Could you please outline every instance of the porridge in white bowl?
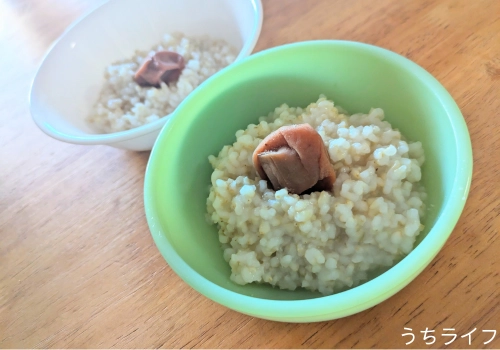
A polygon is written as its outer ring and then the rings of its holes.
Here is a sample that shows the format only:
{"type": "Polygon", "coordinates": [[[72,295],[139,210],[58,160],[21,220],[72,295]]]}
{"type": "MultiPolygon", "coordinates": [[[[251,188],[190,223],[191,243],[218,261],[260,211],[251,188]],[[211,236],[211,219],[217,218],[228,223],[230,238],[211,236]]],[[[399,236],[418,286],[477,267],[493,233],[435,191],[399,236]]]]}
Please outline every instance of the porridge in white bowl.
{"type": "Polygon", "coordinates": [[[148,51],[137,51],[133,57],[116,62],[107,67],[104,75],[105,82],[97,102],[87,120],[96,131],[103,133],[111,133],[131,129],[155,121],[168,115],[181,103],[183,99],[205,80],[234,61],[238,54],[237,50],[222,39],[214,39],[207,36],[185,36],[180,32],[165,35],[163,41],[148,51]],[[158,82],[155,86],[141,86],[137,78],[137,73],[149,58],[164,52],[175,54],[182,57],[182,65],[173,68],[178,68],[178,75],[173,79],[158,82]]]}

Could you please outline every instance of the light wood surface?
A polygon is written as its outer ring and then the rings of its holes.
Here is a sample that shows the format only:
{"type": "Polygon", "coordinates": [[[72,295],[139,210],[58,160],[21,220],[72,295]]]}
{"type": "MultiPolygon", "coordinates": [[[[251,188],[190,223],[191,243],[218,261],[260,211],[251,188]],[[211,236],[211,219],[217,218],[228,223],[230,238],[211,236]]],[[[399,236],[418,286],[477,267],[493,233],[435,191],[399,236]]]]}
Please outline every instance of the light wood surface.
{"type": "Polygon", "coordinates": [[[332,38],[360,41],[388,48],[413,60],[429,71],[449,90],[461,109],[470,130],[474,152],[474,175],[470,196],[462,216],[446,246],[418,278],[398,294],[372,309],[344,319],[313,324],[289,324],[264,321],[233,312],[196,293],[175,275],[162,258],[150,237],[143,210],[142,188],[144,172],[149,153],[126,152],[103,146],[88,147],[66,144],[53,140],[37,129],[29,116],[28,97],[30,83],[46,49],[75,18],[98,3],[94,0],[0,0],[0,347],[106,347],[212,347],[235,348],[358,347],[414,348],[443,347],[451,338],[441,336],[444,328],[454,328],[458,337],[448,348],[500,348],[500,238],[500,68],[500,1],[496,0],[282,0],[263,0],[265,15],[262,33],[255,51],[294,41],[332,38]],[[424,342],[421,330],[435,330],[436,342],[428,347],[424,342]],[[406,347],[405,326],[413,329],[416,340],[406,347]],[[495,340],[483,345],[493,335],[482,330],[498,330],[495,340]],[[465,334],[475,328],[470,347],[465,334]]]}

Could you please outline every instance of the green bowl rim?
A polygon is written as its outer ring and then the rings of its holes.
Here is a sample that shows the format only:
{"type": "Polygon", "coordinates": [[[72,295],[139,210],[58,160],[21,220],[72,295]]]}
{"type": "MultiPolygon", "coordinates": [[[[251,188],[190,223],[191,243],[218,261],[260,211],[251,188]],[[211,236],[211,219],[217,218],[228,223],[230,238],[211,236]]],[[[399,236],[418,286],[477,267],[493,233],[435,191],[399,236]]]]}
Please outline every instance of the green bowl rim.
{"type": "Polygon", "coordinates": [[[359,42],[336,40],[314,40],[293,43],[271,48],[252,55],[240,62],[232,65],[217,73],[202,84],[179,105],[160,133],[151,153],[146,170],[144,186],[144,202],[147,221],[154,241],[167,263],[186,283],[200,293],[220,304],[237,311],[257,317],[282,321],[318,321],[344,317],[367,309],[385,300],[406,286],[428,265],[441,249],[450,235],[462,212],[469,192],[471,182],[473,163],[471,142],[466,123],[455,101],[445,88],[427,71],[407,58],[383,48],[359,42]],[[185,127],[181,115],[190,108],[204,108],[196,105],[196,100],[200,95],[210,93],[210,89],[237,69],[280,51],[293,51],[298,48],[312,48],[324,46],[350,48],[354,47],[363,51],[367,51],[407,70],[426,85],[438,98],[446,113],[452,126],[458,162],[451,194],[443,206],[442,212],[428,234],[418,246],[400,262],[383,274],[356,287],[341,293],[305,300],[272,300],[248,296],[228,290],[206,279],[189,266],[177,253],[161,230],[160,220],[156,217],[156,210],[154,201],[155,193],[153,186],[155,175],[151,169],[155,167],[157,155],[165,149],[170,149],[168,133],[174,127],[185,127]]]}

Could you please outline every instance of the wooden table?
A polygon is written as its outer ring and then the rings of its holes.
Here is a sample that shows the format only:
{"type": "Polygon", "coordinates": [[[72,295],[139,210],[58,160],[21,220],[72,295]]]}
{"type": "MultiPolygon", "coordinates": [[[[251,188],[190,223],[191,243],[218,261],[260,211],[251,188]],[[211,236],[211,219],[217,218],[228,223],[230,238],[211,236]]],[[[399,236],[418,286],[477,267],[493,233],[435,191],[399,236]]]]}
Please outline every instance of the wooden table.
{"type": "Polygon", "coordinates": [[[0,0],[0,347],[241,347],[344,347],[386,347],[413,348],[444,347],[452,338],[441,333],[457,334],[457,338],[448,348],[500,348],[500,238],[500,155],[500,93],[500,0],[379,0],[264,0],[265,21],[256,51],[294,41],[334,38],[360,41],[388,48],[413,60],[437,77],[457,101],[468,124],[474,149],[474,176],[470,196],[462,216],[446,246],[418,278],[398,294],[372,309],[344,319],[313,324],[288,324],[264,321],[233,312],[196,293],[175,275],[160,255],[149,233],[143,210],[142,189],[144,172],[149,152],[134,153],[101,146],[89,147],[66,144],[53,140],[38,130],[30,118],[27,101],[30,83],[43,54],[69,23],[99,2],[91,0],[0,0]],[[422,332],[427,328],[434,331],[435,344],[425,345],[422,332]],[[416,337],[409,346],[410,336],[403,337],[404,327],[411,328],[416,337]],[[482,344],[494,335],[483,330],[495,330],[499,332],[489,344],[482,344]],[[469,346],[466,334],[475,329],[469,346]]]}

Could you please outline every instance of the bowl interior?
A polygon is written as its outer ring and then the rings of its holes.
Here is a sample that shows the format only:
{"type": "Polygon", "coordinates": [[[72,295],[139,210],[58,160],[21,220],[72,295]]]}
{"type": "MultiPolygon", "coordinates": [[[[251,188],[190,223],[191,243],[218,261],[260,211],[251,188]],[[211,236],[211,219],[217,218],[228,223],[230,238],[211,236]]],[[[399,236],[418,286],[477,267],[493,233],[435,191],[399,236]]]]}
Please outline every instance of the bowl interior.
{"type": "MultiPolygon", "coordinates": [[[[186,264],[203,277],[221,287],[244,295],[275,300],[299,300],[319,297],[320,294],[301,290],[292,292],[257,284],[239,286],[229,280],[230,268],[223,258],[216,227],[205,220],[206,202],[212,169],[207,158],[211,154],[218,154],[222,147],[235,141],[235,132],[251,123],[257,123],[260,116],[267,114],[282,103],[304,107],[323,94],[350,113],[362,112],[367,113],[371,107],[383,107],[388,121],[411,141],[421,141],[425,150],[426,161],[423,167],[423,181],[428,193],[426,216],[423,221],[425,229],[414,246],[420,244],[436,223],[456,183],[458,159],[456,128],[450,114],[460,113],[456,105],[444,103],[441,99],[445,95],[436,93],[437,88],[445,90],[422,69],[403,58],[387,51],[358,43],[340,42],[315,42],[292,45],[255,55],[210,79],[181,105],[158,138],[148,166],[145,188],[148,217],[153,225],[152,232],[161,251],[165,254],[164,245],[169,244],[186,264]]],[[[426,253],[431,260],[447,238],[454,224],[452,222],[448,232],[433,232],[437,247],[426,253]]],[[[423,267],[409,267],[407,274],[414,277],[423,267]]],[[[373,272],[371,279],[384,271],[373,272]]],[[[171,266],[182,276],[177,266],[171,266]]]]}
{"type": "MultiPolygon", "coordinates": [[[[148,50],[160,41],[166,33],[180,31],[187,35],[208,35],[212,37],[224,39],[240,51],[240,57],[248,55],[253,48],[259,29],[259,15],[256,1],[249,0],[245,1],[215,0],[208,1],[188,0],[179,1],[173,0],[113,0],[106,3],[79,21],[66,31],[46,56],[33,83],[31,98],[31,108],[33,116],[42,129],[56,136],[79,138],[95,133],[85,121],[100,92],[103,83],[105,67],[115,61],[132,56],[136,50],[148,50]]],[[[157,124],[164,124],[163,120],[157,124]]]]}

